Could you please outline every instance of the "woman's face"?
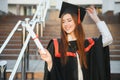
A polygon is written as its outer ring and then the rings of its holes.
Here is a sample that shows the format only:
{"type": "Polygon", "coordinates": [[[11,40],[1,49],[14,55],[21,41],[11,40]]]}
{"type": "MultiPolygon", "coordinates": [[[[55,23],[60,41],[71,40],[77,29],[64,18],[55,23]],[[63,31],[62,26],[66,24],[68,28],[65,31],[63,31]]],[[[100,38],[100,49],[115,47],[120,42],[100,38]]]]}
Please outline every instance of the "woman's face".
{"type": "Polygon", "coordinates": [[[67,14],[64,15],[62,19],[62,27],[65,32],[69,34],[73,34],[74,32],[75,27],[75,23],[71,15],[67,13],[67,14]]]}

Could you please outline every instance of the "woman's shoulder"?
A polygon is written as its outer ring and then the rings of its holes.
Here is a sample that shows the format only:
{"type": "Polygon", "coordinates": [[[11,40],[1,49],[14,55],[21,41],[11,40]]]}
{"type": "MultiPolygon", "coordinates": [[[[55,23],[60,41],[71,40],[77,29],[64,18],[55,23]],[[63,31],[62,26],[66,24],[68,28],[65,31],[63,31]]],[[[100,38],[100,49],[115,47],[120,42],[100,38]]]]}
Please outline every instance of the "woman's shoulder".
{"type": "Polygon", "coordinates": [[[101,35],[97,37],[89,37],[84,40],[89,42],[89,40],[92,40],[96,42],[96,41],[101,40],[102,40],[102,35],[101,35]]]}
{"type": "Polygon", "coordinates": [[[48,44],[48,47],[50,45],[54,45],[54,41],[57,41],[58,43],[62,40],[59,38],[54,38],[50,40],[48,44]]]}
{"type": "Polygon", "coordinates": [[[56,41],[59,43],[61,42],[61,38],[54,38],[50,40],[53,42],[56,41]]]}
{"type": "Polygon", "coordinates": [[[90,45],[94,45],[92,44],[96,45],[95,44],[97,45],[98,43],[102,44],[102,36],[100,35],[99,37],[95,37],[87,38],[85,40],[85,47],[89,46],[90,45]]]}

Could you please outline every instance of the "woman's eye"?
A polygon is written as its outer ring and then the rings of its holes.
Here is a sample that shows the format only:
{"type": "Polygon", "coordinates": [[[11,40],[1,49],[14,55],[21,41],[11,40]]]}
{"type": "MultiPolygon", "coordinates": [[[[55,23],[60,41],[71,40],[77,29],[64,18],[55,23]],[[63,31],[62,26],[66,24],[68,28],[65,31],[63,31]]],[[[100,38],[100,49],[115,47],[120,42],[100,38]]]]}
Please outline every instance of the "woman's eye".
{"type": "Polygon", "coordinates": [[[61,23],[66,23],[64,21],[61,23]]]}
{"type": "Polygon", "coordinates": [[[71,22],[73,20],[68,20],[68,22],[71,22]]]}
{"type": "Polygon", "coordinates": [[[62,23],[71,22],[73,20],[69,19],[65,21],[62,21],[62,23]]]}

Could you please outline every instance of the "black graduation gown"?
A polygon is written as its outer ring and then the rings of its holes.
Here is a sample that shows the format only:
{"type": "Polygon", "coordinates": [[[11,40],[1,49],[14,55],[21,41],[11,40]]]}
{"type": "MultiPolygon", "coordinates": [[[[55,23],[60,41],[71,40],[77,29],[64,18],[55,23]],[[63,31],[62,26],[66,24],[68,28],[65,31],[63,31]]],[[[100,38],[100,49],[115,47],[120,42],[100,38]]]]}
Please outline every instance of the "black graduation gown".
{"type": "MultiPolygon", "coordinates": [[[[103,48],[102,45],[102,37],[100,36],[99,38],[93,39],[95,42],[94,46],[86,53],[88,66],[88,69],[87,69],[83,67],[82,68],[83,76],[84,80],[110,80],[110,64],[109,60],[110,62],[109,55],[109,50],[108,46],[103,48]]],[[[78,80],[78,73],[77,58],[75,57],[68,57],[68,61],[66,65],[61,65],[60,58],[55,57],[55,52],[54,47],[53,40],[51,40],[47,48],[51,54],[52,55],[53,65],[53,66],[50,72],[49,72],[47,68],[47,64],[45,62],[44,75],[44,80],[78,80]]],[[[68,51],[75,52],[76,52],[77,48],[76,47],[76,41],[71,41],[69,42],[72,46],[73,47],[69,46],[68,51]]],[[[85,44],[86,48],[89,44],[89,43],[86,39],[85,44]]],[[[60,44],[60,39],[58,41],[60,44]]]]}

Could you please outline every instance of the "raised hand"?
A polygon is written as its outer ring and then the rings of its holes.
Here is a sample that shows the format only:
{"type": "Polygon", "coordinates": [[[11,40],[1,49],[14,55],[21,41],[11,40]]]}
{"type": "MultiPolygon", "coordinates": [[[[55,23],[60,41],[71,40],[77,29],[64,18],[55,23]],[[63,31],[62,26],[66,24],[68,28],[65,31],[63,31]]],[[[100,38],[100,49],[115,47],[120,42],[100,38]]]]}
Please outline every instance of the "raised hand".
{"type": "Polygon", "coordinates": [[[87,8],[86,9],[87,13],[88,13],[92,20],[96,23],[100,21],[99,16],[98,18],[97,13],[94,7],[95,6],[91,6],[87,8]]]}

